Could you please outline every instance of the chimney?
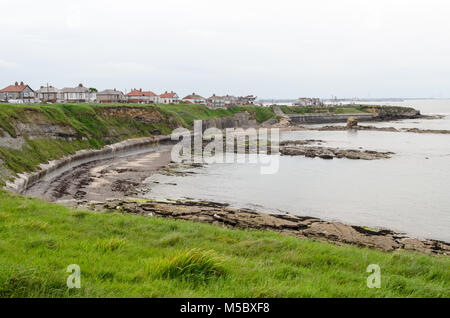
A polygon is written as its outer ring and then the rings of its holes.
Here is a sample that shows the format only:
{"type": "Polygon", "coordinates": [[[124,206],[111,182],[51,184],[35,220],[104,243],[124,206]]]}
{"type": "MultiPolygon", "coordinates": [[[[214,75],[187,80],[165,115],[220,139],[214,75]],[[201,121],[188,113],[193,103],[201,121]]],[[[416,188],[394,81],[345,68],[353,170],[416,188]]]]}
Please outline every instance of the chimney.
{"type": "Polygon", "coordinates": [[[44,86],[40,86],[41,89],[45,87],[44,86]]]}
{"type": "Polygon", "coordinates": [[[20,84],[22,87],[24,85],[23,81],[21,81],[20,84]]]}
{"type": "Polygon", "coordinates": [[[142,88],[141,87],[139,91],[142,92],[142,88]]]}
{"type": "Polygon", "coordinates": [[[82,83],[81,83],[77,86],[79,87],[83,87],[82,83]]]}
{"type": "Polygon", "coordinates": [[[18,86],[18,82],[16,80],[15,85],[16,86],[18,86]]]}

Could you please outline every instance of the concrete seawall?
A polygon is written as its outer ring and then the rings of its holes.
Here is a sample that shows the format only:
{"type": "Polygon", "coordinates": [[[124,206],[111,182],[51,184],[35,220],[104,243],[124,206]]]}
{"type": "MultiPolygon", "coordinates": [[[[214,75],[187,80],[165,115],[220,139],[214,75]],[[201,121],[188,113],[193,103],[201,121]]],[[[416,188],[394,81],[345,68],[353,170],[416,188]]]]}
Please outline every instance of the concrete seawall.
{"type": "Polygon", "coordinates": [[[169,136],[157,136],[155,137],[149,137],[126,140],[115,144],[108,145],[98,150],[82,150],[77,152],[73,155],[61,158],[39,166],[39,170],[35,172],[19,174],[12,182],[6,182],[6,189],[16,192],[21,193],[38,181],[47,178],[51,179],[77,166],[90,162],[100,160],[111,159],[118,157],[150,152],[158,150],[162,145],[170,145],[172,142],[169,136]]]}

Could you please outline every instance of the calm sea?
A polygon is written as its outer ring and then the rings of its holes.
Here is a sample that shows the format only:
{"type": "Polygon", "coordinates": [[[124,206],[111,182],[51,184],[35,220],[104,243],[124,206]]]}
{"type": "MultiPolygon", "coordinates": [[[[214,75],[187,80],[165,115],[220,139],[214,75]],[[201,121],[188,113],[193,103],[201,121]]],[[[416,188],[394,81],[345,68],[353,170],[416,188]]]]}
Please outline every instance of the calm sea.
{"type": "MultiPolygon", "coordinates": [[[[278,173],[271,175],[261,175],[258,164],[215,164],[194,170],[196,174],[184,177],[153,176],[147,180],[151,189],[149,197],[159,199],[176,199],[189,198],[231,203],[233,207],[246,207],[268,212],[285,213],[318,217],[332,221],[339,221],[350,224],[387,228],[403,232],[415,237],[439,239],[450,242],[450,135],[402,133],[370,131],[346,132],[299,131],[282,133],[281,138],[285,140],[308,139],[320,139],[326,141],[328,146],[347,148],[363,147],[364,149],[396,152],[392,159],[384,160],[365,161],[342,159],[328,160],[297,157],[280,157],[280,167],[278,173]],[[153,184],[156,179],[161,183],[153,184]]],[[[419,119],[369,124],[379,126],[390,126],[398,128],[446,129],[450,130],[450,100],[412,100],[385,104],[411,106],[420,110],[424,114],[439,114],[448,115],[443,119],[431,120],[419,119]]]]}

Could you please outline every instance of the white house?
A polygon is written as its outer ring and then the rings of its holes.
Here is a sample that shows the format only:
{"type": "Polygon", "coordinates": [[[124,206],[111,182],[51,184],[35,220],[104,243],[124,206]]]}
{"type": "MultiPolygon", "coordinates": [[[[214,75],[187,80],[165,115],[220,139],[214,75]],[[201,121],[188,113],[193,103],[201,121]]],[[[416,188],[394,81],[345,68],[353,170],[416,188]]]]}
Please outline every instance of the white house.
{"type": "Polygon", "coordinates": [[[187,96],[182,99],[184,101],[182,102],[193,104],[199,104],[206,105],[206,99],[203,97],[194,93],[191,93],[193,94],[187,96]]]}
{"type": "Polygon", "coordinates": [[[174,92],[173,91],[169,92],[166,91],[166,92],[160,95],[159,96],[159,102],[165,104],[174,104],[178,103],[179,99],[179,96],[174,92]]]}
{"type": "Polygon", "coordinates": [[[96,98],[96,93],[88,88],[83,86],[81,83],[76,87],[74,88],[64,88],[60,91],[62,99],[66,102],[95,102],[96,98]]]}

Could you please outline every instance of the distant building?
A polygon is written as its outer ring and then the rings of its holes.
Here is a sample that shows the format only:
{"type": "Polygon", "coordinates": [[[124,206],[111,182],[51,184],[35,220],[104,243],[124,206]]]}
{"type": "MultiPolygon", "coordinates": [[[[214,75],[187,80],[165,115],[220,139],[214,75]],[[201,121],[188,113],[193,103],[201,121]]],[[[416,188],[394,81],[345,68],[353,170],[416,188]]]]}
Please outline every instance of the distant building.
{"type": "Polygon", "coordinates": [[[257,96],[251,95],[247,95],[249,96],[240,97],[236,98],[238,99],[237,102],[238,105],[255,105],[256,103],[257,96]]]}
{"type": "Polygon", "coordinates": [[[207,104],[208,107],[213,108],[227,108],[232,106],[241,105],[255,105],[257,97],[252,95],[250,95],[243,97],[236,97],[231,95],[219,96],[218,96],[214,94],[206,100],[207,104]]]}
{"type": "Polygon", "coordinates": [[[206,99],[203,97],[194,93],[191,94],[183,98],[183,102],[193,104],[199,104],[206,105],[206,99]]]}
{"type": "Polygon", "coordinates": [[[213,94],[213,95],[206,100],[206,103],[208,107],[213,108],[225,108],[226,106],[224,97],[213,94]]]}
{"type": "Polygon", "coordinates": [[[235,96],[230,95],[226,94],[228,95],[222,96],[222,98],[226,106],[228,107],[237,105],[238,101],[238,98],[235,96]]]}
{"type": "Polygon", "coordinates": [[[136,90],[138,89],[133,89],[133,90],[125,95],[128,103],[149,104],[154,103],[158,103],[159,101],[159,96],[156,94],[150,91],[142,91],[142,89],[136,90]]]}
{"type": "Polygon", "coordinates": [[[97,102],[104,103],[118,103],[125,102],[126,98],[123,92],[119,91],[114,88],[115,89],[107,89],[97,93],[96,98],[97,102]]]}
{"type": "Polygon", "coordinates": [[[173,91],[169,92],[166,91],[166,92],[160,95],[159,96],[160,103],[165,104],[174,104],[178,103],[179,99],[179,96],[174,92],[173,91]]]}
{"type": "Polygon", "coordinates": [[[311,107],[316,106],[314,107],[319,107],[324,105],[321,99],[317,98],[310,98],[302,97],[304,98],[299,98],[295,101],[293,105],[296,106],[304,106],[311,107]]]}
{"type": "Polygon", "coordinates": [[[5,102],[9,102],[32,103],[35,99],[35,95],[33,90],[27,85],[22,82],[14,82],[16,83],[0,90],[0,100],[5,102]]]}
{"type": "Polygon", "coordinates": [[[80,83],[77,87],[71,88],[64,88],[60,90],[62,100],[69,103],[95,102],[96,98],[96,93],[90,89],[86,87],[85,87],[80,83]]]}
{"type": "Polygon", "coordinates": [[[36,97],[38,98],[40,102],[47,103],[54,103],[59,102],[62,98],[60,90],[52,86],[41,86],[40,89],[35,92],[36,97]]]}

